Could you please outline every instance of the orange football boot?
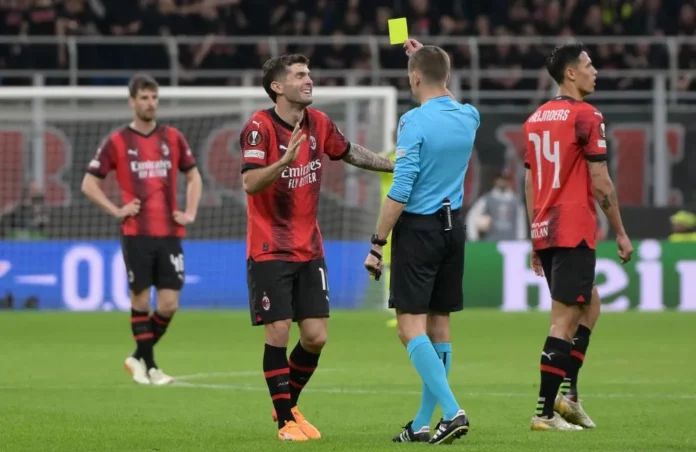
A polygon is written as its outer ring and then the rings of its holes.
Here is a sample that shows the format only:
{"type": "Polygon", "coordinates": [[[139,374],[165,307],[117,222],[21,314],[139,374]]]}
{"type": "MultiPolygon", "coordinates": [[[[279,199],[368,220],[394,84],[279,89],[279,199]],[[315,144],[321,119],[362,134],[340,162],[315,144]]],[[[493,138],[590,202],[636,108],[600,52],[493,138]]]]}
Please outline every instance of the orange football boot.
{"type": "Polygon", "coordinates": [[[283,428],[279,429],[278,434],[278,439],[285,441],[305,441],[309,440],[309,439],[297,423],[293,421],[287,421],[283,428]]]}
{"type": "MultiPolygon", "coordinates": [[[[310,439],[321,439],[321,434],[316,427],[306,420],[306,418],[302,415],[297,406],[296,406],[291,409],[291,411],[296,421],[296,423],[305,435],[310,439]]],[[[277,422],[277,414],[275,410],[273,410],[272,415],[274,422],[277,422]]]]}

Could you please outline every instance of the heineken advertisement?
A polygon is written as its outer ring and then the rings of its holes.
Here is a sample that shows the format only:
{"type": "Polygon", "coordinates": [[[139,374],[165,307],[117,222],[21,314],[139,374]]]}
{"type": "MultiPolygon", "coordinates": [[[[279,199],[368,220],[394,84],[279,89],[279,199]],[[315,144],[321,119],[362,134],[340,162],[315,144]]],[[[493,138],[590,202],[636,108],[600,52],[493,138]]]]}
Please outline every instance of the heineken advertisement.
{"type": "MultiPolygon", "coordinates": [[[[660,311],[668,309],[687,311],[696,311],[696,243],[674,243],[651,240],[633,242],[634,252],[632,261],[622,266],[618,258],[616,244],[611,241],[599,243],[597,249],[596,282],[602,301],[602,311],[624,311],[630,309],[642,311],[660,311]]],[[[536,276],[530,267],[529,258],[531,242],[503,242],[493,243],[479,242],[467,244],[464,286],[465,303],[467,307],[499,307],[504,311],[549,310],[551,303],[548,287],[544,278],[536,276]]]]}

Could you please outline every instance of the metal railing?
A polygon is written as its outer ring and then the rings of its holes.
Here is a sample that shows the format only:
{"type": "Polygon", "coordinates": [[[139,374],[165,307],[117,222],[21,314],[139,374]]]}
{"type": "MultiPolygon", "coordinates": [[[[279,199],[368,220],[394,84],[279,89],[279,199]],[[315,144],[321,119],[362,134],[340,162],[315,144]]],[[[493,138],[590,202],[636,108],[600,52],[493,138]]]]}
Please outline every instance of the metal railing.
{"type": "MultiPolygon", "coordinates": [[[[122,52],[127,46],[158,48],[165,52],[168,59],[168,67],[137,67],[157,77],[167,78],[169,84],[176,86],[191,79],[232,78],[241,86],[254,85],[259,75],[259,68],[236,68],[213,70],[183,68],[180,62],[182,48],[207,42],[221,45],[252,46],[271,57],[284,53],[292,46],[360,46],[369,56],[369,68],[329,70],[312,68],[313,75],[320,78],[336,78],[348,85],[365,84],[404,83],[404,69],[383,69],[381,50],[393,48],[384,36],[239,36],[229,37],[207,36],[144,36],[128,37],[94,36],[41,37],[37,36],[0,36],[0,45],[18,46],[14,50],[25,49],[29,46],[48,45],[64,46],[66,58],[64,67],[39,71],[46,77],[63,79],[63,83],[77,86],[82,78],[126,78],[134,71],[116,67],[105,67],[98,69],[84,69],[81,55],[98,55],[102,58],[110,52],[122,52]]],[[[542,69],[525,70],[489,69],[482,67],[482,55],[500,45],[510,45],[513,52],[521,52],[521,46],[540,46],[547,52],[552,46],[571,41],[566,37],[466,37],[440,36],[422,38],[425,43],[458,48],[468,56],[469,62],[466,67],[453,67],[451,88],[455,94],[476,103],[481,100],[527,100],[546,97],[552,85],[542,69]],[[537,89],[516,90],[502,89],[482,89],[481,81],[488,79],[512,77],[537,80],[537,89]]],[[[681,100],[696,100],[696,94],[678,91],[680,77],[696,77],[696,71],[679,68],[679,54],[682,46],[696,46],[696,36],[661,37],[657,36],[592,36],[571,38],[589,45],[609,45],[617,52],[641,45],[663,52],[667,60],[667,67],[659,69],[636,69],[602,70],[600,77],[606,79],[653,79],[657,76],[664,76],[667,80],[669,104],[674,106],[681,100]]],[[[612,90],[596,93],[592,99],[618,100],[648,100],[652,98],[651,90],[612,90]]],[[[30,69],[3,69],[2,77],[31,77],[38,71],[30,69]]],[[[411,96],[407,89],[402,89],[401,98],[407,99],[411,96]]]]}

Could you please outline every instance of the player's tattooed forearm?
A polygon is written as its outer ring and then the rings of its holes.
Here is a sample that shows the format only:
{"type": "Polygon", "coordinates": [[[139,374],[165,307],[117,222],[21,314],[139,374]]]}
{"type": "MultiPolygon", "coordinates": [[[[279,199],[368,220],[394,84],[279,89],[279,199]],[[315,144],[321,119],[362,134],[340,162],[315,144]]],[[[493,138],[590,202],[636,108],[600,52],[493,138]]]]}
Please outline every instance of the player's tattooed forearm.
{"type": "Polygon", "coordinates": [[[386,172],[392,172],[394,167],[394,163],[388,159],[384,158],[356,143],[351,143],[351,148],[350,150],[343,160],[348,163],[359,168],[375,171],[386,172]]]}
{"type": "Polygon", "coordinates": [[[600,201],[600,205],[601,207],[604,211],[608,211],[611,207],[612,205],[616,205],[618,204],[618,200],[617,195],[615,189],[610,195],[606,196],[600,201]]]}

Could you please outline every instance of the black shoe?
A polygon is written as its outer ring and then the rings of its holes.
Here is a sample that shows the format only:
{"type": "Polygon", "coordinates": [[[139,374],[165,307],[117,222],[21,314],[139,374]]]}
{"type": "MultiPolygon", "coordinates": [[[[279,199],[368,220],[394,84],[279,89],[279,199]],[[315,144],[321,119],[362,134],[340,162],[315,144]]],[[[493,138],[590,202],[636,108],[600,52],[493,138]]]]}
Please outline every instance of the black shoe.
{"type": "Polygon", "coordinates": [[[429,427],[424,427],[417,433],[412,430],[412,420],[403,427],[404,429],[401,433],[394,437],[393,436],[392,442],[427,442],[430,440],[430,436],[429,427]]]}
{"type": "Polygon", "coordinates": [[[432,437],[428,442],[428,444],[450,444],[455,440],[467,434],[469,429],[469,421],[463,410],[460,410],[454,418],[450,420],[441,420],[438,424],[432,437]]]}

